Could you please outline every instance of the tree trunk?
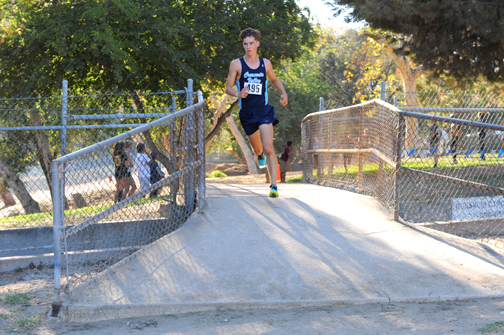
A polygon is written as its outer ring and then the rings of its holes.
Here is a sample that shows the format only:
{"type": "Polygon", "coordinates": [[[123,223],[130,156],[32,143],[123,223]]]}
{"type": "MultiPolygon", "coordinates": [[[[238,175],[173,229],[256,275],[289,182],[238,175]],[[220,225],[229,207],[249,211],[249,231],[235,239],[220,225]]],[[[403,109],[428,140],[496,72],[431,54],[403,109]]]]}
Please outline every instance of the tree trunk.
{"type": "MultiPolygon", "coordinates": [[[[403,83],[405,98],[405,107],[417,107],[416,86],[416,78],[423,68],[420,66],[412,69],[407,58],[404,56],[396,54],[392,47],[386,44],[384,48],[386,51],[392,58],[399,70],[403,83]]],[[[405,149],[411,149],[415,148],[419,140],[419,130],[418,119],[414,118],[406,118],[406,137],[404,143],[405,149]]]]}
{"type": "Polygon", "coordinates": [[[23,183],[19,177],[4,161],[0,159],[0,174],[8,184],[10,189],[12,190],[21,203],[24,209],[26,214],[31,214],[41,212],[39,204],[34,200],[26,189],[23,183]]]}
{"type": "MultiPolygon", "coordinates": [[[[229,98],[229,95],[225,94],[221,101],[221,102],[215,113],[214,118],[212,125],[212,130],[216,128],[217,124],[218,124],[219,118],[225,111],[225,107],[229,98]]],[[[210,146],[213,139],[213,135],[208,141],[205,141],[205,150],[208,151],[210,146]]]]}
{"type": "Polygon", "coordinates": [[[237,141],[245,157],[248,166],[249,174],[258,174],[258,170],[251,151],[242,135],[233,119],[232,115],[226,116],[226,121],[228,122],[230,130],[237,141]]]}
{"type": "Polygon", "coordinates": [[[4,207],[12,206],[16,204],[16,202],[12,194],[8,189],[0,188],[0,197],[4,204],[4,207]]]}
{"type": "MultiPolygon", "coordinates": [[[[52,180],[51,163],[54,158],[51,152],[49,144],[49,140],[45,134],[43,130],[33,130],[37,141],[38,151],[37,157],[38,159],[44,174],[52,197],[52,180]]],[[[35,107],[28,112],[29,119],[32,126],[37,127],[44,126],[40,116],[36,113],[35,107]]]]}

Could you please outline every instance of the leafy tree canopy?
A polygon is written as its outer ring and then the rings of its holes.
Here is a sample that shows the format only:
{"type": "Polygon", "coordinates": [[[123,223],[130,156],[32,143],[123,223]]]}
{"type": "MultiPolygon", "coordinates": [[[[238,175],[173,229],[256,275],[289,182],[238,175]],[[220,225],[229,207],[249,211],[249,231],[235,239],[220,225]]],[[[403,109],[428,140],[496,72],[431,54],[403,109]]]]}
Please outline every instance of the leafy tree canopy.
{"type": "Polygon", "coordinates": [[[340,15],[348,5],[352,10],[347,19],[351,21],[365,20],[372,28],[387,31],[389,43],[394,43],[400,40],[398,52],[413,57],[413,60],[421,64],[427,69],[431,70],[437,75],[448,73],[457,79],[468,78],[475,78],[480,74],[492,81],[504,80],[504,2],[492,0],[449,0],[433,1],[413,0],[409,1],[391,0],[334,0],[328,3],[335,9],[335,15],[340,15]]]}
{"type": "Polygon", "coordinates": [[[262,51],[275,65],[282,59],[298,57],[304,47],[313,45],[314,33],[308,19],[301,11],[294,0],[196,0],[192,1],[162,0],[141,1],[135,0],[91,0],[85,1],[63,0],[19,0],[17,4],[17,10],[12,14],[11,25],[24,27],[21,34],[3,34],[5,42],[0,44],[0,88],[3,94],[48,94],[61,87],[61,81],[66,78],[72,86],[91,88],[152,89],[179,89],[185,86],[187,78],[193,78],[197,84],[204,81],[215,87],[225,80],[230,61],[242,55],[243,51],[238,35],[241,30],[249,26],[259,29],[263,32],[262,51]]]}

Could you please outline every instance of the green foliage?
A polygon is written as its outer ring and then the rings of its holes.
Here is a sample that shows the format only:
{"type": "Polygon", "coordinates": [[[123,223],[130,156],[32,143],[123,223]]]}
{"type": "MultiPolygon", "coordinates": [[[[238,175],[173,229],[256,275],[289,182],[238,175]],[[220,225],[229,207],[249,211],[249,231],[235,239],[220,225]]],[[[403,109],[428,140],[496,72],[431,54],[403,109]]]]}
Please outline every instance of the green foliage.
{"type": "Polygon", "coordinates": [[[493,323],[485,325],[484,327],[478,329],[478,331],[482,333],[483,334],[504,334],[504,321],[498,321],[493,323]]]}
{"type": "Polygon", "coordinates": [[[209,174],[207,175],[209,179],[210,178],[227,177],[227,176],[228,175],[219,170],[214,170],[209,174]]]}
{"type": "Polygon", "coordinates": [[[38,320],[36,317],[33,317],[29,318],[21,318],[17,320],[15,322],[17,326],[22,327],[26,327],[38,322],[38,320]]]}
{"type": "Polygon", "coordinates": [[[7,294],[5,297],[5,299],[4,303],[8,305],[16,305],[25,304],[33,297],[23,293],[16,293],[14,294],[7,294]]]}
{"type": "Polygon", "coordinates": [[[413,60],[438,75],[448,72],[457,79],[466,78],[470,80],[482,75],[491,81],[502,81],[504,77],[504,22],[504,1],[455,1],[451,0],[433,1],[414,0],[410,1],[380,0],[333,0],[332,4],[337,14],[341,14],[346,5],[353,9],[349,17],[350,20],[366,20],[373,29],[381,29],[388,32],[387,41],[400,47],[396,50],[405,55],[413,56],[413,60]]]}
{"type": "Polygon", "coordinates": [[[72,87],[133,89],[140,88],[155,90],[185,87],[186,78],[192,78],[198,86],[203,81],[209,83],[209,87],[222,84],[226,77],[230,61],[242,54],[241,42],[238,37],[240,30],[250,25],[263,31],[261,50],[275,65],[282,59],[296,58],[304,46],[312,46],[314,34],[309,22],[294,0],[202,1],[183,2],[174,0],[154,0],[146,3],[131,0],[53,1],[36,1],[24,0],[18,2],[18,9],[12,18],[12,22],[23,23],[26,28],[21,34],[10,35],[0,47],[0,85],[3,93],[31,94],[35,93],[44,94],[59,90],[63,79],[67,79],[72,87]]]}

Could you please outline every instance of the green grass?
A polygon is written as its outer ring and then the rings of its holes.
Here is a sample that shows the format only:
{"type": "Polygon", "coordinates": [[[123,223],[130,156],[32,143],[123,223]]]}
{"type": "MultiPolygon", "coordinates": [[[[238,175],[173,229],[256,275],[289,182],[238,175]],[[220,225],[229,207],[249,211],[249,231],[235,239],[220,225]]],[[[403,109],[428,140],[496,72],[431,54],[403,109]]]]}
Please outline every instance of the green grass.
{"type": "Polygon", "coordinates": [[[298,183],[302,182],[303,176],[301,176],[297,177],[288,179],[286,179],[286,182],[298,183]]]}
{"type": "Polygon", "coordinates": [[[15,294],[9,294],[5,296],[4,303],[8,305],[16,305],[25,304],[33,297],[23,293],[17,293],[15,294]]]}
{"type": "Polygon", "coordinates": [[[482,333],[483,334],[504,334],[504,321],[498,321],[493,323],[485,325],[484,327],[478,329],[478,331],[482,333]]]}
{"type": "Polygon", "coordinates": [[[36,317],[32,317],[30,318],[21,318],[19,319],[15,322],[18,327],[25,327],[38,322],[38,320],[36,317]]]}
{"type": "Polygon", "coordinates": [[[226,177],[227,177],[227,174],[226,174],[219,170],[214,170],[209,174],[206,176],[209,178],[226,177]]]}
{"type": "MultiPolygon", "coordinates": [[[[49,226],[53,224],[53,216],[52,212],[43,212],[34,214],[20,215],[0,218],[0,229],[13,228],[18,228],[42,226],[49,226]]],[[[101,212],[112,206],[112,202],[107,204],[84,207],[76,209],[69,209],[64,211],[65,217],[69,218],[76,217],[89,217],[101,212]]],[[[140,205],[155,202],[162,202],[167,200],[167,196],[162,198],[141,198],[125,206],[126,207],[140,205]]]]}

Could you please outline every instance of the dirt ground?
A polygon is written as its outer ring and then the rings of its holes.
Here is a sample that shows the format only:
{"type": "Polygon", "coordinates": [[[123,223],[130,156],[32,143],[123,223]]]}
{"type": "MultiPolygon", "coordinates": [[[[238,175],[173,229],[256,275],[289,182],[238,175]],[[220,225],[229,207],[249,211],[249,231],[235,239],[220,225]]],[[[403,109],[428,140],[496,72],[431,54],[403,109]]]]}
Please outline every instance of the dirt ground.
{"type": "MultiPolygon", "coordinates": [[[[504,299],[482,299],[443,301],[428,303],[394,303],[316,308],[303,308],[284,310],[222,310],[218,311],[154,317],[147,317],[96,322],[70,324],[49,320],[48,316],[53,298],[53,268],[33,265],[28,268],[0,274],[0,334],[35,334],[39,335],[68,334],[97,335],[124,334],[171,334],[175,335],[224,334],[236,335],[251,334],[390,334],[504,334],[504,299]]],[[[207,179],[208,182],[244,183],[265,182],[264,175],[246,176],[207,179]]],[[[291,172],[286,178],[296,178],[301,173],[291,172]]]]}

